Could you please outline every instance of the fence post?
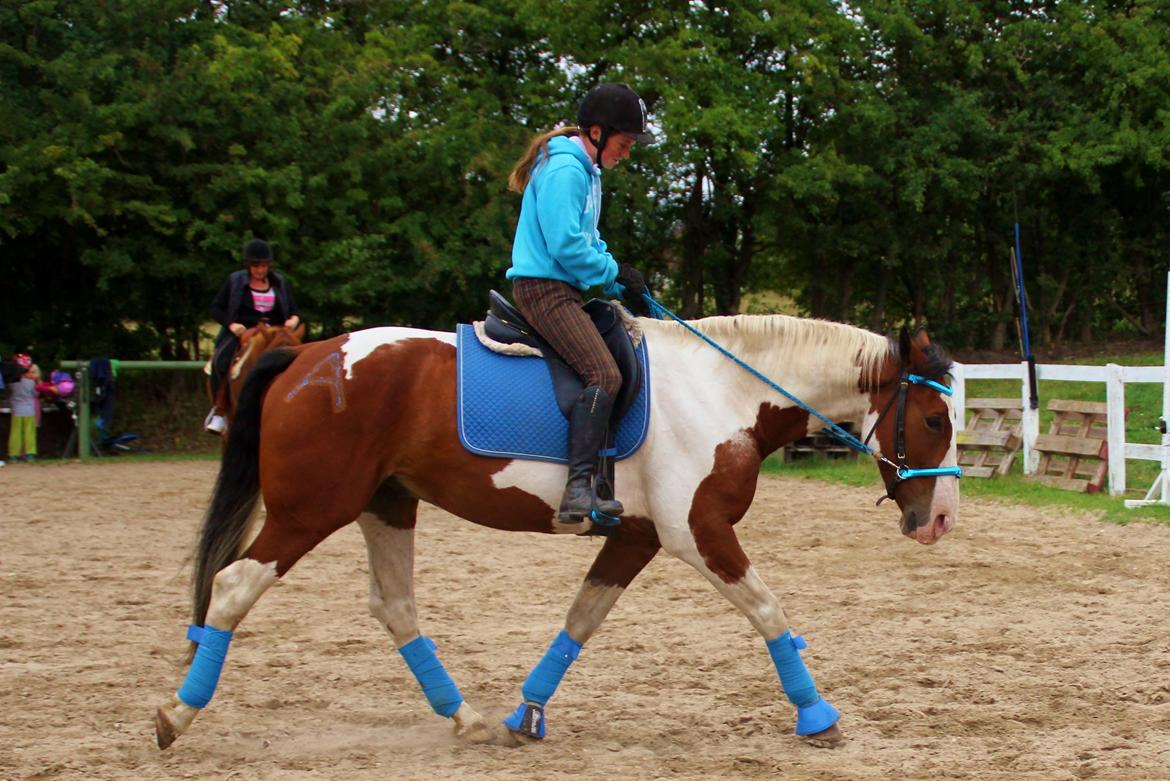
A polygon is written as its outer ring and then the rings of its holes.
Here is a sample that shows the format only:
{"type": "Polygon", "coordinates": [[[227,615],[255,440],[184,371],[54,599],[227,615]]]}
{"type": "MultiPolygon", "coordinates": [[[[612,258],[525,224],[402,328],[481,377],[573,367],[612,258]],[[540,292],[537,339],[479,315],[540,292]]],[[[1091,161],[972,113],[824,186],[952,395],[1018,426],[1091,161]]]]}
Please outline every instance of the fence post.
{"type": "Polygon", "coordinates": [[[1038,468],[1039,455],[1035,448],[1035,444],[1039,433],[1039,410],[1031,408],[1031,394],[1029,380],[1029,367],[1027,361],[1021,361],[1021,393],[1022,405],[1021,428],[1023,471],[1025,475],[1035,474],[1038,468]]]}
{"type": "Polygon", "coordinates": [[[88,366],[82,361],[79,366],[78,375],[79,379],[77,397],[78,410],[77,453],[79,459],[83,461],[92,456],[90,435],[91,431],[91,411],[90,407],[91,387],[88,366]]]}
{"type": "Polygon", "coordinates": [[[965,412],[966,404],[965,381],[965,370],[962,363],[954,363],[951,368],[952,388],[951,405],[955,415],[955,431],[965,431],[965,412]]]}
{"type": "Polygon", "coordinates": [[[1110,363],[1106,365],[1107,377],[1106,385],[1107,395],[1107,435],[1109,494],[1114,497],[1126,492],[1126,463],[1125,392],[1122,366],[1110,363]]]}

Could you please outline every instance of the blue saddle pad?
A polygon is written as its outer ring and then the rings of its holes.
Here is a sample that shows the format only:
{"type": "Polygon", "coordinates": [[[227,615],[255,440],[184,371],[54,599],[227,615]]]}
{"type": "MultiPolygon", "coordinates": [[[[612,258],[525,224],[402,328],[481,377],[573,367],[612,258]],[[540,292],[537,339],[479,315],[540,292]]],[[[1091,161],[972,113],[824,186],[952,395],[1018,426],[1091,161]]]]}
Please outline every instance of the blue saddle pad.
{"type": "MultiPolygon", "coordinates": [[[[557,404],[549,371],[542,357],[508,356],[491,351],[481,344],[471,324],[458,324],[457,329],[458,375],[458,432],[461,443],[471,452],[485,456],[538,460],[567,463],[568,423],[557,404]]],[[[644,441],[648,430],[650,408],[649,373],[646,339],[636,348],[643,379],[638,396],[618,425],[615,437],[616,460],[634,455],[644,441]]]]}

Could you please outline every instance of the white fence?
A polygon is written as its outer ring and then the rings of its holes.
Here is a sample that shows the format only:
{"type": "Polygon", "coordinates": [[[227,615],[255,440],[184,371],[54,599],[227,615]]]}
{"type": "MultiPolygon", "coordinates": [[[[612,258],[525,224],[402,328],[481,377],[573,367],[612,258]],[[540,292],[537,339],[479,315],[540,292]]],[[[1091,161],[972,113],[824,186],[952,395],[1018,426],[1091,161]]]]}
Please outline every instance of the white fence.
{"type": "MultiPolygon", "coordinates": [[[[1163,432],[1161,445],[1129,443],[1125,442],[1125,383],[1158,383],[1164,385],[1164,396],[1170,388],[1170,381],[1164,367],[1130,367],[1111,364],[1101,367],[1048,364],[1037,364],[1038,381],[1084,381],[1106,383],[1109,464],[1108,469],[1109,494],[1116,496],[1126,491],[1126,459],[1159,461],[1162,465],[1162,473],[1147,499],[1161,486],[1162,500],[1155,503],[1165,503],[1168,487],[1166,477],[1170,464],[1170,437],[1163,432]]],[[[1025,474],[1034,474],[1038,466],[1039,455],[1034,447],[1039,429],[1039,411],[1030,409],[1027,362],[1016,364],[953,364],[954,407],[959,414],[959,426],[964,427],[966,418],[966,379],[1013,379],[1020,383],[1023,412],[1021,425],[1023,466],[1025,474]]],[[[1163,399],[1164,417],[1170,404],[1170,399],[1163,399]]]]}

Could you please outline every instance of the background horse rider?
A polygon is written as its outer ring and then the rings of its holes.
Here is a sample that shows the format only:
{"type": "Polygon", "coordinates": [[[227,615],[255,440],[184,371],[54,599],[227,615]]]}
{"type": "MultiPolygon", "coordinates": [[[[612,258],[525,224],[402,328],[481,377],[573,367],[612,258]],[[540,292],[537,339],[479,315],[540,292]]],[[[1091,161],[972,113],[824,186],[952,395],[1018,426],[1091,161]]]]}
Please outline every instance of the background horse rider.
{"type": "Polygon", "coordinates": [[[211,367],[211,391],[213,405],[205,421],[206,430],[214,434],[222,434],[227,425],[225,416],[229,409],[227,375],[240,344],[240,337],[245,331],[262,323],[280,324],[293,329],[301,322],[290,284],[282,275],[272,270],[273,256],[270,245],[262,239],[254,238],[244,245],[242,253],[244,268],[231,273],[211,304],[212,318],[221,325],[215,344],[211,367]]]}

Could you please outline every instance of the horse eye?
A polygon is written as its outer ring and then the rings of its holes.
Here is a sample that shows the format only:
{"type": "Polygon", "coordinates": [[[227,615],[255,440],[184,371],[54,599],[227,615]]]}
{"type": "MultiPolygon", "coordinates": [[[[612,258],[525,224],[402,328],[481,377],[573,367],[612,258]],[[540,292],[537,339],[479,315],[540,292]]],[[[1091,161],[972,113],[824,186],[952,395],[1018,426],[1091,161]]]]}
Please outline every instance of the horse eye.
{"type": "Polygon", "coordinates": [[[928,429],[934,432],[941,432],[943,427],[943,416],[933,415],[935,416],[929,416],[925,418],[925,423],[928,429]]]}

